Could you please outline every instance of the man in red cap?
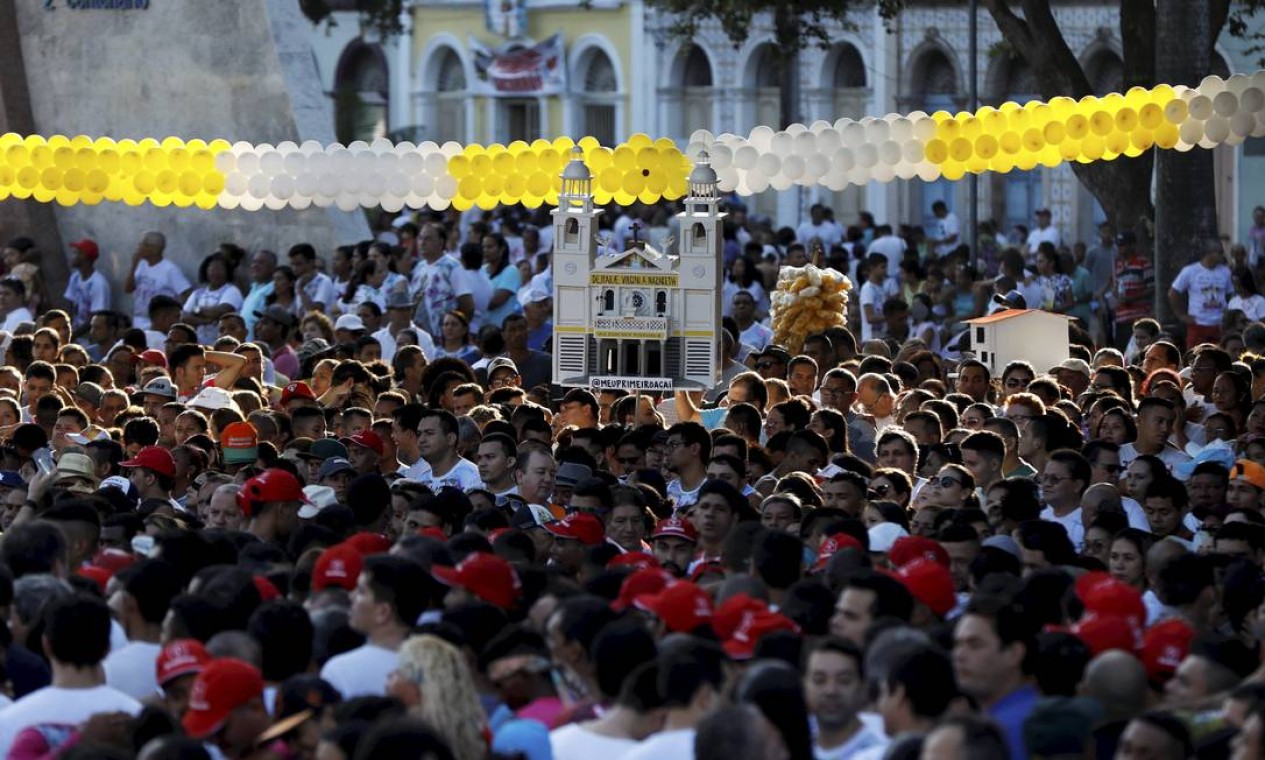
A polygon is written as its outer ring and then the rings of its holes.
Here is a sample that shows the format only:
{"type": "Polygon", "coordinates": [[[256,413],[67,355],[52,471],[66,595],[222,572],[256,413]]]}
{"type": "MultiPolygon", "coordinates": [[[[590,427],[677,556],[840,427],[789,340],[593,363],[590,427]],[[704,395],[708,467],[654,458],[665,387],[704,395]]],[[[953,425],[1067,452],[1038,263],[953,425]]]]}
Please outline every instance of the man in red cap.
{"type": "Polygon", "coordinates": [[[575,577],[578,573],[588,549],[602,544],[605,540],[604,528],[600,519],[591,513],[578,512],[567,516],[562,520],[545,524],[545,529],[553,535],[554,539],[550,554],[550,563],[564,575],[575,577]]]}
{"type": "Polygon", "coordinates": [[[194,639],[176,639],[167,644],[159,654],[156,664],[156,679],[162,695],[162,703],[169,713],[178,720],[182,718],[188,709],[190,695],[196,677],[212,659],[201,642],[194,639]]]}
{"type": "Polygon", "coordinates": [[[651,537],[653,551],[655,558],[663,568],[678,577],[683,577],[694,557],[698,540],[698,532],[691,522],[679,517],[671,517],[658,521],[651,537]]]}
{"type": "Polygon", "coordinates": [[[930,630],[939,626],[946,616],[957,604],[957,600],[950,571],[945,565],[919,556],[900,567],[896,573],[897,577],[909,591],[916,602],[909,621],[913,627],[930,630]]]}
{"type": "Polygon", "coordinates": [[[363,475],[379,471],[379,465],[385,452],[384,442],[379,435],[371,430],[366,429],[360,431],[349,437],[345,437],[340,440],[347,448],[349,462],[357,475],[363,475]]]}
{"type": "Polygon", "coordinates": [[[444,600],[447,607],[457,607],[479,599],[511,612],[517,605],[521,596],[522,588],[518,575],[508,561],[497,555],[484,552],[474,552],[452,568],[436,565],[432,567],[432,575],[440,582],[451,587],[444,600]]]}
{"type": "Polygon", "coordinates": [[[637,608],[652,614],[657,620],[656,638],[661,638],[669,633],[693,634],[699,628],[709,625],[713,614],[713,607],[711,597],[695,584],[687,581],[681,581],[670,584],[657,593],[645,594],[637,598],[633,603],[637,608]]]}
{"type": "Polygon", "coordinates": [[[171,501],[171,493],[175,484],[176,472],[175,460],[167,449],[157,446],[148,446],[139,450],[133,458],[120,463],[121,467],[129,469],[128,479],[135,488],[140,499],[160,499],[171,501]]]}
{"type": "Polygon", "coordinates": [[[95,270],[95,263],[99,257],[99,248],[96,242],[87,238],[69,244],[72,250],[70,264],[72,271],[68,280],[64,296],[71,305],[71,316],[73,331],[77,334],[87,329],[94,312],[111,309],[111,289],[109,283],[103,275],[95,270]]]}
{"type": "Polygon", "coordinates": [[[222,658],[209,662],[195,679],[186,711],[181,722],[186,734],[215,748],[220,755],[231,760],[248,757],[254,753],[256,740],[268,727],[271,721],[264,701],[265,682],[259,670],[246,662],[231,658],[222,658]]]}
{"type": "Polygon", "coordinates": [[[288,413],[299,406],[319,406],[316,395],[309,385],[303,381],[295,381],[288,384],[282,391],[279,403],[281,409],[288,413]]]}
{"type": "Polygon", "coordinates": [[[247,531],[266,543],[284,544],[285,540],[298,525],[298,512],[300,505],[308,502],[299,480],[286,470],[269,469],[245,482],[239,494],[239,500],[243,513],[248,519],[247,531]]]}

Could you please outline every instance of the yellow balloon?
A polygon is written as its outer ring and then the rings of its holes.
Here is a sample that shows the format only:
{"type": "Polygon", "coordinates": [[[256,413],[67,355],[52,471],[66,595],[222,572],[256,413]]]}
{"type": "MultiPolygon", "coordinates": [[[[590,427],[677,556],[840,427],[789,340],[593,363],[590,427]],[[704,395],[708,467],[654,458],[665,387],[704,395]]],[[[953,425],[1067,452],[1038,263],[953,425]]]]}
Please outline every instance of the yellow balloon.
{"type": "Polygon", "coordinates": [[[492,172],[493,165],[490,155],[486,153],[482,153],[474,156],[471,160],[471,176],[482,177],[492,172]]]}
{"type": "Polygon", "coordinates": [[[538,138],[529,145],[530,149],[538,153],[541,151],[552,148],[552,144],[547,140],[540,138],[538,138]]]}
{"type": "Polygon", "coordinates": [[[473,160],[477,156],[484,155],[486,151],[481,145],[475,144],[469,144],[464,147],[462,154],[468,158],[473,160]]]}
{"type": "Polygon", "coordinates": [[[41,174],[39,170],[32,166],[25,166],[18,170],[16,178],[17,185],[23,189],[32,191],[40,185],[41,174]]]}
{"type": "Polygon", "coordinates": [[[516,168],[516,157],[507,151],[498,153],[492,160],[492,167],[498,173],[504,175],[508,175],[514,172],[516,168]]]}
{"type": "Polygon", "coordinates": [[[137,148],[144,152],[152,149],[161,148],[160,143],[155,139],[150,137],[146,137],[135,143],[137,148]]]}
{"type": "Polygon", "coordinates": [[[1138,111],[1138,120],[1140,125],[1144,128],[1150,130],[1154,130],[1164,123],[1164,111],[1162,107],[1152,101],[1141,106],[1138,111]]]}
{"type": "Polygon", "coordinates": [[[74,193],[80,193],[86,188],[86,173],[78,169],[70,169],[63,174],[62,181],[63,187],[67,190],[74,193]]]}
{"type": "Polygon", "coordinates": [[[65,171],[73,167],[75,162],[76,154],[74,149],[68,146],[64,146],[53,150],[53,165],[61,171],[65,171]]]}
{"type": "Polygon", "coordinates": [[[1042,131],[1036,128],[1030,128],[1024,132],[1022,136],[1023,144],[1023,150],[1030,153],[1036,154],[1043,150],[1046,144],[1042,131]]]}
{"type": "Polygon", "coordinates": [[[190,171],[185,171],[178,176],[177,189],[180,195],[188,197],[192,197],[197,195],[203,191],[203,184],[202,177],[197,173],[190,171]]]}
{"type": "Polygon", "coordinates": [[[595,172],[599,172],[613,165],[613,151],[605,147],[597,147],[587,157],[587,163],[591,171],[595,172]]]}
{"type": "Polygon", "coordinates": [[[1176,146],[1179,140],[1179,129],[1176,125],[1169,123],[1164,123],[1153,132],[1155,145],[1163,149],[1171,149],[1176,146]]]}
{"type": "Polygon", "coordinates": [[[62,177],[63,173],[54,167],[50,167],[42,171],[40,177],[40,185],[45,188],[54,192],[60,189],[63,185],[62,177]]]}
{"type": "Polygon", "coordinates": [[[53,166],[54,162],[52,149],[46,145],[38,145],[31,149],[31,164],[40,169],[44,169],[53,166]]]}
{"type": "Polygon", "coordinates": [[[1057,146],[1048,146],[1042,150],[1038,157],[1039,163],[1047,168],[1051,168],[1059,165],[1063,160],[1057,146]]]}
{"type": "Polygon", "coordinates": [[[1105,143],[1101,136],[1094,134],[1085,137],[1081,143],[1081,155],[1085,158],[1091,160],[1096,160],[1102,157],[1105,150],[1105,143]]]}
{"type": "Polygon", "coordinates": [[[205,175],[202,181],[202,195],[217,196],[223,192],[225,185],[225,177],[217,173],[215,174],[209,174],[205,175]]]}
{"type": "Polygon", "coordinates": [[[960,163],[951,161],[946,163],[941,167],[942,177],[951,181],[956,181],[962,179],[966,173],[965,166],[960,163]]]}
{"type": "Polygon", "coordinates": [[[661,157],[657,149],[650,147],[640,149],[637,154],[637,166],[643,170],[648,170],[653,171],[661,166],[661,157]]]}
{"type": "Polygon", "coordinates": [[[1089,118],[1091,131],[1097,136],[1102,137],[1111,132],[1115,125],[1115,121],[1111,114],[1104,110],[1099,110],[1092,113],[1089,118]]]}
{"type": "Polygon", "coordinates": [[[522,196],[526,192],[527,182],[526,176],[517,173],[511,175],[506,179],[504,193],[512,198],[516,199],[522,196]]]}
{"type": "Polygon", "coordinates": [[[505,185],[504,178],[500,175],[492,174],[483,178],[482,183],[482,190],[485,195],[498,196],[504,191],[505,185]]]}
{"type": "Polygon", "coordinates": [[[1139,125],[1139,115],[1137,110],[1129,107],[1123,107],[1115,113],[1115,129],[1125,133],[1130,132],[1139,125]]]}
{"type": "Polygon", "coordinates": [[[925,149],[925,155],[926,159],[934,164],[942,164],[948,159],[948,145],[943,139],[935,138],[927,142],[925,149]]]}
{"type": "Polygon", "coordinates": [[[107,173],[114,173],[118,172],[120,165],[120,157],[117,151],[113,149],[104,149],[98,153],[97,160],[97,164],[101,169],[107,173]]]}
{"type": "Polygon", "coordinates": [[[658,202],[661,198],[660,193],[655,192],[647,188],[642,191],[638,196],[638,199],[644,204],[650,205],[658,202]]]}
{"type": "Polygon", "coordinates": [[[458,187],[458,197],[469,199],[473,199],[480,195],[482,191],[482,186],[479,178],[472,175],[466,177],[459,182],[458,187]]]}
{"type": "Polygon", "coordinates": [[[453,208],[459,211],[466,211],[471,209],[474,205],[472,200],[461,195],[458,195],[451,200],[451,204],[453,208]]]}
{"type": "Polygon", "coordinates": [[[1058,96],[1048,101],[1054,118],[1063,119],[1072,114],[1076,106],[1076,101],[1070,97],[1064,96],[1058,96]]]}
{"type": "Polygon", "coordinates": [[[678,150],[674,141],[671,138],[661,137],[654,140],[653,147],[661,153],[664,153],[671,150],[678,150]]]}
{"type": "Polygon", "coordinates": [[[221,138],[211,140],[207,147],[214,153],[222,152],[230,149],[231,145],[228,141],[221,138]]]}
{"type": "Polygon", "coordinates": [[[1044,141],[1051,144],[1057,144],[1063,141],[1066,137],[1066,133],[1063,122],[1052,120],[1046,124],[1043,132],[1044,141]]]}
{"type": "Polygon", "coordinates": [[[1079,140],[1084,138],[1090,131],[1089,120],[1083,115],[1078,113],[1070,116],[1065,123],[1065,130],[1068,137],[1079,140]]]}
{"type": "Polygon", "coordinates": [[[195,200],[197,207],[204,210],[211,210],[217,208],[218,202],[217,194],[212,194],[204,193],[198,195],[195,200]]]}
{"type": "Polygon", "coordinates": [[[199,151],[208,150],[208,146],[205,140],[197,138],[189,140],[185,143],[184,147],[191,155],[199,151]]]}
{"type": "Polygon", "coordinates": [[[639,195],[645,188],[645,184],[644,177],[638,172],[629,172],[622,177],[622,190],[629,195],[639,195]]]}
{"type": "Polygon", "coordinates": [[[1023,143],[1020,133],[1013,131],[1007,131],[1002,133],[999,139],[999,146],[1002,152],[1012,156],[1017,153],[1022,149],[1023,143]]]}
{"type": "Polygon", "coordinates": [[[169,195],[175,192],[178,188],[178,175],[173,171],[169,170],[165,170],[158,173],[155,179],[155,184],[158,192],[169,195]]]}
{"type": "Polygon", "coordinates": [[[1010,172],[1015,166],[1015,159],[1013,155],[1009,155],[1003,152],[998,154],[991,159],[990,164],[992,171],[1002,174],[1010,172]]]}
{"type": "Polygon", "coordinates": [[[475,204],[477,207],[483,210],[493,210],[499,203],[499,195],[489,195],[485,194],[476,199],[475,204]]]}
{"type": "MultiPolygon", "coordinates": [[[[575,147],[575,142],[570,137],[562,136],[552,140],[552,147],[560,154],[565,155],[569,154],[572,148],[575,147]]],[[[649,140],[648,136],[642,136],[649,140]]]]}
{"type": "Polygon", "coordinates": [[[622,186],[623,173],[614,167],[608,167],[601,172],[598,176],[598,186],[607,193],[616,193],[622,186]]]}
{"type": "Polygon", "coordinates": [[[1017,132],[1021,134],[1027,129],[1033,126],[1032,120],[1028,111],[1021,108],[1009,114],[1008,121],[1010,130],[1017,132]]]}
{"type": "Polygon", "coordinates": [[[1031,170],[1037,166],[1039,162],[1039,154],[1033,153],[1020,153],[1015,156],[1015,168],[1023,171],[1027,171],[1031,170]]]}
{"type": "Polygon", "coordinates": [[[538,153],[539,170],[552,175],[558,175],[562,170],[566,159],[557,151],[552,148],[546,148],[538,153]]]}
{"type": "Polygon", "coordinates": [[[952,114],[943,110],[935,111],[930,117],[938,124],[953,118],[952,114]]]}
{"type": "Polygon", "coordinates": [[[961,125],[958,121],[950,119],[942,122],[938,126],[936,134],[938,138],[949,142],[961,135],[961,125]]]}
{"type": "Polygon", "coordinates": [[[980,174],[988,169],[988,159],[982,157],[978,155],[973,155],[965,164],[967,171],[974,174],[980,174]]]}
{"type": "Polygon", "coordinates": [[[174,170],[180,171],[190,166],[191,162],[191,157],[187,150],[182,147],[167,150],[167,158],[169,166],[174,170]]]}
{"type": "Polygon", "coordinates": [[[70,147],[70,138],[64,135],[57,134],[49,137],[47,143],[50,148],[55,149],[61,147],[70,147]]]}
{"type": "Polygon", "coordinates": [[[1066,139],[1057,144],[1060,157],[1065,161],[1075,160],[1081,153],[1081,145],[1080,141],[1066,139]]]}
{"type": "Polygon", "coordinates": [[[1006,101],[999,107],[999,111],[1008,115],[1017,111],[1022,110],[1022,107],[1017,103],[1013,101],[1006,101]]]}
{"type": "Polygon", "coordinates": [[[448,174],[459,181],[470,175],[471,168],[471,162],[465,155],[458,155],[449,159],[447,166],[448,174]]]}
{"type": "Polygon", "coordinates": [[[140,171],[133,177],[132,182],[133,187],[138,194],[145,195],[152,194],[156,188],[156,178],[154,174],[148,171],[140,171]]]}
{"type": "Polygon", "coordinates": [[[209,150],[204,148],[192,152],[190,165],[195,172],[203,173],[213,171],[214,167],[214,154],[209,150]]]}
{"type": "Polygon", "coordinates": [[[974,146],[974,154],[978,157],[985,160],[991,159],[997,154],[999,147],[997,139],[991,135],[985,134],[976,139],[974,146]]]}
{"type": "Polygon", "coordinates": [[[960,137],[953,140],[949,145],[949,155],[952,161],[957,162],[964,162],[972,156],[974,147],[971,141],[964,137],[960,137]]]}
{"type": "Polygon", "coordinates": [[[1120,154],[1130,147],[1130,133],[1117,131],[1114,131],[1105,137],[1106,152],[1120,154]]]}
{"type": "Polygon", "coordinates": [[[149,150],[145,153],[143,161],[145,168],[156,173],[166,168],[168,164],[167,155],[164,151],[158,148],[154,148],[149,150]]]}
{"type": "Polygon", "coordinates": [[[171,151],[177,149],[182,149],[184,146],[184,141],[178,137],[170,136],[161,141],[160,145],[164,150],[171,151]]]}
{"type": "Polygon", "coordinates": [[[1048,104],[1042,103],[1038,103],[1029,111],[1032,121],[1035,126],[1042,127],[1052,119],[1054,118],[1054,113],[1048,104]]]}
{"type": "Polygon", "coordinates": [[[68,189],[64,188],[56,192],[55,200],[59,205],[66,206],[71,206],[76,204],[79,200],[79,194],[68,189]]]}
{"type": "Polygon", "coordinates": [[[961,135],[969,140],[974,140],[980,136],[984,131],[983,123],[977,118],[973,116],[969,116],[961,121],[961,135]]]}
{"type": "Polygon", "coordinates": [[[627,145],[635,150],[653,145],[653,140],[646,133],[635,133],[627,140],[627,145]]]}
{"type": "Polygon", "coordinates": [[[23,142],[28,149],[34,150],[35,148],[48,145],[43,137],[38,135],[28,135],[23,140],[23,142]]]}
{"type": "Polygon", "coordinates": [[[541,171],[532,174],[528,179],[527,186],[527,190],[529,194],[542,197],[547,194],[550,188],[550,184],[549,175],[541,171]]]}
{"type": "Polygon", "coordinates": [[[1166,120],[1171,124],[1180,124],[1186,121],[1188,114],[1188,107],[1186,102],[1179,98],[1174,98],[1167,101],[1164,107],[1164,112],[1166,120]]]}
{"type": "Polygon", "coordinates": [[[53,201],[55,197],[56,191],[42,187],[37,187],[32,192],[31,197],[42,203],[49,203],[53,201]]]}
{"type": "Polygon", "coordinates": [[[92,206],[98,205],[103,200],[103,196],[98,193],[92,193],[86,192],[81,194],[79,199],[81,204],[92,206]]]}
{"type": "Polygon", "coordinates": [[[16,168],[20,168],[29,164],[31,160],[31,155],[30,151],[25,144],[20,143],[9,146],[4,153],[6,163],[11,166],[16,168]]]}
{"type": "Polygon", "coordinates": [[[657,195],[661,194],[667,189],[668,183],[666,176],[661,172],[651,172],[645,179],[646,187],[647,191],[653,192],[657,195]]]}
{"type": "Polygon", "coordinates": [[[627,172],[631,171],[637,167],[637,153],[628,145],[617,147],[613,154],[613,160],[614,166],[622,172],[627,172]]]}
{"type": "Polygon", "coordinates": [[[178,193],[172,196],[172,204],[179,208],[186,208],[191,207],[194,203],[194,196],[186,196],[178,193]]]}
{"type": "Polygon", "coordinates": [[[97,165],[99,153],[90,147],[86,147],[76,150],[74,164],[75,168],[85,171],[89,171],[97,165]]]}

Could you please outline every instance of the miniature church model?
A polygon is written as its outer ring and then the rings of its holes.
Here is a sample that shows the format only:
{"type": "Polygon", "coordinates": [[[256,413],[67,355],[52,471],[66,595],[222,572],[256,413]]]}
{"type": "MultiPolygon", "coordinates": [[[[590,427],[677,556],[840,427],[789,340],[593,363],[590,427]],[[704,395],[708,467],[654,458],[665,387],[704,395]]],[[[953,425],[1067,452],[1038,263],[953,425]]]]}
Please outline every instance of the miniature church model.
{"type": "Polygon", "coordinates": [[[679,255],[667,256],[639,238],[635,226],[629,250],[612,254],[599,249],[595,235],[601,210],[594,207],[590,174],[578,149],[564,170],[558,208],[554,210],[553,295],[554,364],[553,380],[557,385],[589,387],[596,391],[618,389],[632,392],[711,389],[720,380],[721,354],[722,219],[716,174],[703,155],[690,173],[684,211],[677,215],[680,231],[679,255]]]}

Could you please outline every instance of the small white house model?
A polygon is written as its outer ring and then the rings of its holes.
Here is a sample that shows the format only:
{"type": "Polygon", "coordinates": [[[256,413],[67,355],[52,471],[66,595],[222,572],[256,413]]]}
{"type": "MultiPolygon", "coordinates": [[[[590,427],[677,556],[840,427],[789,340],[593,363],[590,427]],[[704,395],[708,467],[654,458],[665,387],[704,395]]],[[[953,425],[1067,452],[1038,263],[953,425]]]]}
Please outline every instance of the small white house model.
{"type": "Polygon", "coordinates": [[[1029,362],[1038,372],[1042,372],[1070,358],[1070,346],[1067,316],[1038,309],[1008,309],[986,316],[965,321],[970,327],[971,350],[996,378],[1010,361],[1022,360],[1029,362]]]}
{"type": "Polygon", "coordinates": [[[679,256],[668,256],[638,238],[635,226],[630,249],[614,255],[599,251],[595,236],[600,209],[594,208],[590,173],[577,149],[564,171],[558,208],[554,210],[553,380],[556,385],[630,391],[665,392],[677,389],[710,389],[720,380],[721,356],[722,219],[716,174],[703,156],[689,175],[685,211],[677,215],[680,226],[679,256]]]}

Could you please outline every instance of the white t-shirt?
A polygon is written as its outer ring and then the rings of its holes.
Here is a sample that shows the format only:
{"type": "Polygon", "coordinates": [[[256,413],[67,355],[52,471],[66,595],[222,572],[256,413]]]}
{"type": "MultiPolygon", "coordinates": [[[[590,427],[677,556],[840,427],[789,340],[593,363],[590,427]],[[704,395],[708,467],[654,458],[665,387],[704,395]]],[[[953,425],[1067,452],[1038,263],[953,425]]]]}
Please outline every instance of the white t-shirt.
{"type": "Polygon", "coordinates": [[[1077,552],[1083,549],[1085,528],[1082,518],[1082,510],[1079,506],[1071,512],[1061,517],[1056,515],[1052,507],[1046,505],[1039,514],[1040,519],[1050,521],[1062,525],[1065,529],[1077,552]]]}
{"type": "Polygon", "coordinates": [[[420,457],[417,461],[403,470],[405,478],[421,482],[428,482],[432,475],[432,469],[428,462],[420,457]]]}
{"type": "Polygon", "coordinates": [[[768,346],[774,334],[772,329],[758,322],[753,322],[750,327],[740,333],[740,342],[750,345],[758,351],[761,351],[768,346]]]}
{"type": "Polygon", "coordinates": [[[34,317],[27,307],[19,307],[6,315],[0,328],[13,334],[23,322],[34,322],[34,317]]]}
{"type": "Polygon", "coordinates": [[[177,298],[192,286],[178,266],[168,260],[164,259],[153,265],[146,260],[140,261],[136,267],[134,279],[135,289],[133,296],[133,322],[135,327],[146,329],[150,327],[149,310],[150,303],[155,296],[165,295],[177,298]]]}
{"type": "Polygon", "coordinates": [[[75,326],[89,325],[92,312],[111,309],[111,289],[109,283],[100,272],[94,271],[85,280],[78,270],[73,270],[69,278],[64,296],[72,305],[72,321],[75,326]]]}
{"type": "Polygon", "coordinates": [[[342,294],[328,275],[317,272],[313,277],[303,288],[310,300],[315,303],[323,304],[327,312],[332,309],[342,294]]]}
{"type": "MultiPolygon", "coordinates": [[[[1158,456],[1167,466],[1171,471],[1174,466],[1190,460],[1190,456],[1170,443],[1166,443],[1164,448],[1158,456]]],[[[1120,447],[1119,458],[1122,467],[1126,468],[1140,455],[1134,443],[1126,443],[1120,447]]]]}
{"type": "MultiPolygon", "coordinates": [[[[806,246],[815,238],[820,239],[828,254],[831,246],[842,241],[842,231],[836,224],[824,220],[820,225],[814,225],[810,220],[801,224],[797,231],[797,241],[806,246]]],[[[812,251],[808,251],[809,255],[812,256],[812,251]]]]}
{"type": "Polygon", "coordinates": [[[108,685],[137,700],[148,699],[157,693],[156,662],[162,648],[160,644],[135,640],[109,654],[103,663],[108,685]]]}
{"type": "MultiPolygon", "coordinates": [[[[200,287],[190,294],[184,305],[184,311],[191,313],[200,310],[228,304],[233,307],[235,312],[240,312],[242,307],[243,299],[241,292],[233,283],[226,283],[218,289],[212,290],[207,286],[200,287]]],[[[196,326],[199,344],[207,345],[213,345],[220,335],[218,322],[210,324],[196,326]]]]}
{"type": "Polygon", "coordinates": [[[934,220],[931,225],[932,237],[938,240],[956,236],[953,242],[935,244],[935,253],[939,256],[944,256],[951,252],[963,242],[960,235],[961,225],[959,218],[953,212],[948,212],[944,218],[934,220]]]}
{"type": "Polygon", "coordinates": [[[676,511],[683,510],[697,503],[699,496],[699,492],[705,480],[700,482],[693,490],[685,491],[679,478],[675,478],[667,484],[666,491],[667,498],[674,502],[676,511]]]}
{"type": "Polygon", "coordinates": [[[76,728],[90,717],[100,713],[121,711],[136,716],[143,708],[138,701],[108,686],[103,685],[90,688],[74,689],[49,686],[31,693],[0,711],[0,757],[7,757],[16,737],[23,729],[33,726],[49,724],[76,728]]]}
{"type": "Polygon", "coordinates": [[[432,467],[428,465],[429,471],[421,481],[437,493],[442,487],[454,487],[465,491],[482,487],[482,482],[475,464],[464,458],[459,458],[456,464],[446,473],[441,476],[435,474],[432,467]]]}
{"type": "Polygon", "coordinates": [[[860,752],[873,748],[885,746],[886,740],[863,725],[852,738],[843,744],[826,751],[814,743],[814,760],[848,760],[860,752]]]}
{"type": "Polygon", "coordinates": [[[1250,321],[1259,321],[1265,317],[1265,296],[1257,294],[1249,296],[1246,298],[1236,295],[1228,302],[1227,309],[1242,311],[1250,321]]]}
{"type": "Polygon", "coordinates": [[[618,738],[599,735],[578,724],[569,724],[549,732],[550,742],[554,760],[618,760],[637,747],[639,742],[631,739],[618,738]]]}
{"type": "Polygon", "coordinates": [[[1044,228],[1037,227],[1030,230],[1026,244],[1033,256],[1041,242],[1049,242],[1053,244],[1056,249],[1061,245],[1061,236],[1057,228],[1052,224],[1044,228]]]}
{"type": "Polygon", "coordinates": [[[470,330],[472,334],[476,333],[482,325],[487,311],[488,304],[493,294],[493,288],[490,278],[482,268],[475,270],[464,270],[469,283],[471,295],[474,302],[474,316],[471,321],[470,330]]]}
{"type": "Polygon", "coordinates": [[[894,278],[899,271],[906,248],[905,240],[893,235],[885,235],[874,240],[867,249],[867,253],[882,253],[888,260],[888,276],[894,278]]]}
{"type": "Polygon", "coordinates": [[[1230,269],[1223,264],[1210,269],[1197,262],[1183,268],[1172,284],[1173,290],[1187,295],[1187,311],[1197,326],[1215,326],[1220,325],[1227,304],[1234,291],[1230,269]]]}
{"type": "Polygon", "coordinates": [[[660,732],[653,735],[640,742],[637,747],[623,756],[623,760],[691,760],[695,757],[694,748],[696,730],[691,728],[660,732]]]}
{"type": "Polygon", "coordinates": [[[321,669],[320,676],[341,692],[344,700],[348,700],[362,696],[385,696],[387,679],[390,672],[396,668],[398,660],[398,652],[371,644],[365,644],[358,648],[332,658],[321,669]]]}
{"type": "Polygon", "coordinates": [[[881,286],[868,280],[861,286],[862,330],[862,342],[874,339],[882,339],[887,335],[884,322],[872,323],[866,318],[866,305],[871,306],[881,316],[884,302],[890,297],[895,296],[895,288],[890,286],[890,281],[885,281],[881,286]]]}

